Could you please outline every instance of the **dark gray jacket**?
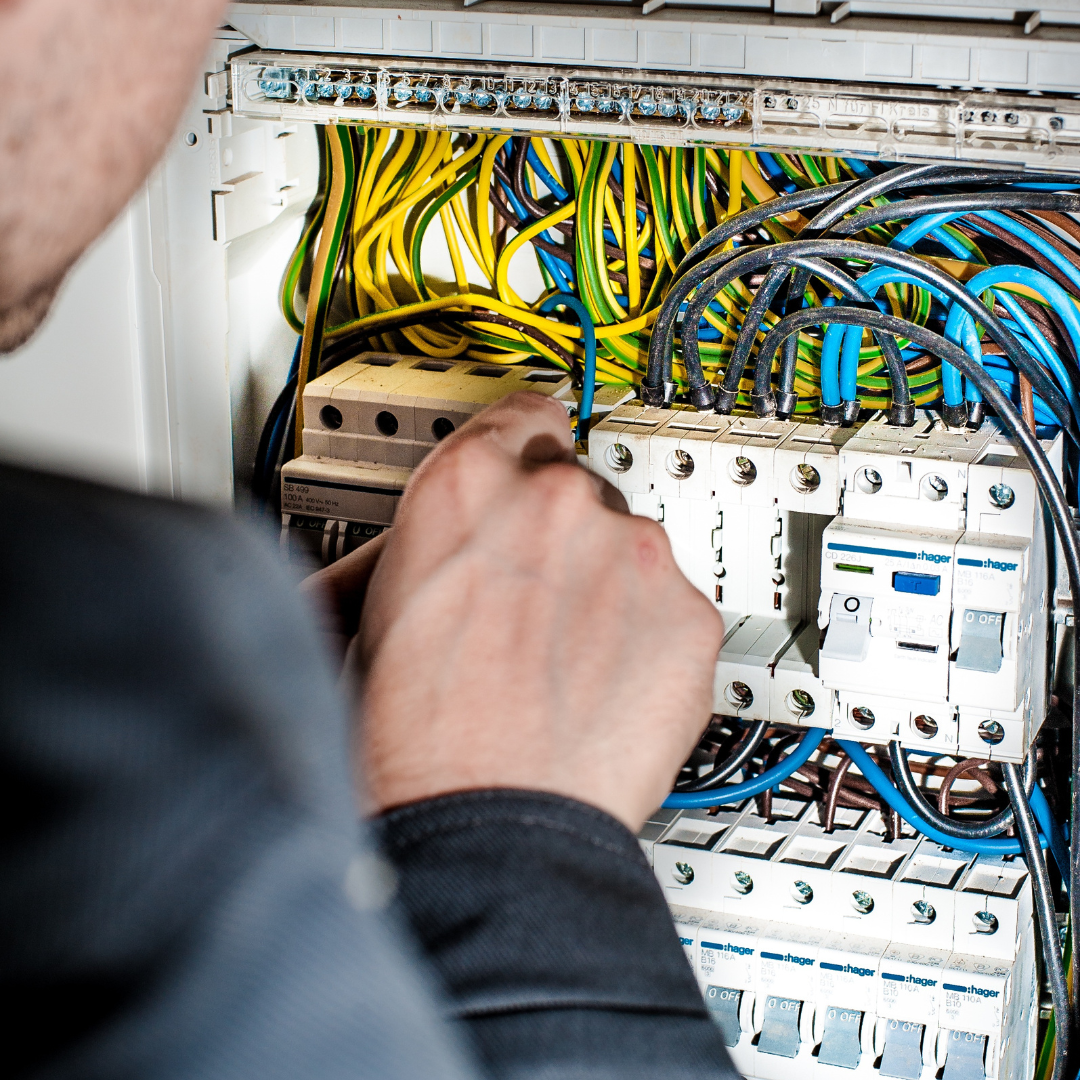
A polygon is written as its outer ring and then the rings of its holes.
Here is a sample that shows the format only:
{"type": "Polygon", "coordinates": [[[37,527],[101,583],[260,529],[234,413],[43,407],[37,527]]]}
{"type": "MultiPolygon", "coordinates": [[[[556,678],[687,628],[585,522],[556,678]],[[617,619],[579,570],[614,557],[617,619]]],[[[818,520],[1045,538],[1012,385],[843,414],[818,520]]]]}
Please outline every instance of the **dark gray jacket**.
{"type": "Polygon", "coordinates": [[[655,882],[634,837],[609,816],[570,800],[528,792],[484,791],[431,800],[385,815],[371,830],[358,823],[348,776],[344,711],[308,613],[269,545],[226,516],[19,470],[0,469],[0,989],[5,1075],[110,1080],[284,1080],[376,1077],[397,1080],[731,1077],[726,1050],[702,1003],[655,882]]]}

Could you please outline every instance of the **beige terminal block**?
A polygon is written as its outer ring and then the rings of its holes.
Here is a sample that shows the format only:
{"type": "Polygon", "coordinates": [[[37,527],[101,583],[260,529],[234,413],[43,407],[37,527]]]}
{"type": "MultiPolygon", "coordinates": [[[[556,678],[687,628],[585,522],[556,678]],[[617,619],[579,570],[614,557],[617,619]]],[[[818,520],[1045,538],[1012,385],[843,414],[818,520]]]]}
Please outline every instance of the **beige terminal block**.
{"type": "MultiPolygon", "coordinates": [[[[575,416],[579,394],[564,373],[551,369],[370,352],[361,354],[306,384],[304,395],[303,455],[285,464],[282,470],[282,509],[286,533],[294,516],[385,526],[391,524],[398,500],[415,466],[441,441],[486,407],[514,392],[525,391],[557,398],[575,416]]],[[[634,396],[629,386],[600,386],[594,397],[594,419],[634,396]]]]}

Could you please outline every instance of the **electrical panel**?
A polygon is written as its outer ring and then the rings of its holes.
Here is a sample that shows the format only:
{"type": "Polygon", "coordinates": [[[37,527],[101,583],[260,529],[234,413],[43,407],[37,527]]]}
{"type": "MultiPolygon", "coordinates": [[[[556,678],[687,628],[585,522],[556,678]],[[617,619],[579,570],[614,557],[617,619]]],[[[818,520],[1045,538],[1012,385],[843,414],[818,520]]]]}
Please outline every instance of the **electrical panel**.
{"type": "MultiPolygon", "coordinates": [[[[749,353],[799,307],[875,308],[959,343],[1023,407],[1021,367],[1061,388],[1035,384],[1027,428],[1075,504],[1074,315],[1080,284],[1072,224],[1080,214],[1080,14],[1072,0],[1035,12],[998,0],[943,5],[885,0],[570,4],[355,1],[334,3],[233,3],[164,165],[122,218],[94,287],[131,278],[132,309],[113,348],[138,354],[107,399],[115,406],[137,384],[138,486],[220,502],[262,484],[250,502],[280,521],[283,552],[311,567],[340,559],[387,528],[414,468],[440,441],[488,404],[518,389],[557,397],[578,427],[580,459],[624,494],[631,511],[662,523],[681,569],[726,619],[712,697],[724,748],[750,748],[726,784],[697,792],[698,807],[660,809],[641,834],[707,1003],[744,1075],[1026,1080],[1047,1076],[1048,975],[1055,963],[1015,823],[993,834],[1008,854],[978,854],[931,837],[931,811],[968,827],[1009,806],[1001,780],[1010,764],[1041,761],[1031,797],[1068,816],[1051,776],[1065,743],[1074,623],[1059,514],[1015,430],[984,415],[970,376],[944,409],[941,356],[911,338],[899,346],[912,390],[910,406],[895,412],[878,330],[858,331],[857,383],[826,403],[821,322],[798,331],[797,409],[787,415],[741,380],[733,409],[692,408],[684,331],[692,289],[670,314],[672,369],[648,384],[652,334],[667,295],[696,260],[799,247],[798,264],[838,271],[766,304],[749,353]],[[972,168],[977,182],[873,195],[842,213],[880,215],[858,231],[859,257],[812,253],[815,189],[841,192],[922,165],[972,168]],[[840,746],[882,763],[898,751],[913,758],[923,799],[904,824],[840,746]],[[965,339],[931,271],[964,285],[982,305],[965,339]],[[818,747],[804,767],[750,796],[727,795],[780,767],[801,738],[818,747]],[[861,299],[868,244],[909,277],[861,299]],[[703,249],[711,232],[778,199],[799,203],[703,249]],[[541,298],[568,293],[586,305],[597,334],[591,360],[581,320],[568,308],[540,311],[541,298]],[[962,205],[1006,186],[1029,193],[1033,209],[962,205]],[[955,192],[948,211],[902,217],[910,203],[955,192]],[[329,211],[345,240],[316,272],[329,211]],[[354,184],[335,212],[330,178],[344,160],[354,184]],[[994,312],[1022,346],[1010,353],[983,323],[994,312]],[[328,299],[318,329],[307,315],[322,273],[328,299]],[[301,385],[298,441],[287,392],[292,379],[301,385]],[[590,417],[578,416],[587,383],[595,384],[590,417]],[[625,197],[635,167],[637,201],[625,197]]],[[[782,256],[720,286],[697,328],[706,387],[718,387],[750,306],[782,256]]],[[[723,762],[706,738],[679,777],[684,792],[723,762]]],[[[1066,906],[1054,860],[1042,858],[1059,908],[1066,906]]],[[[77,358],[85,328],[80,314],[68,337],[77,358]]]]}
{"type": "MultiPolygon", "coordinates": [[[[910,428],[891,426],[881,415],[856,428],[629,406],[618,407],[592,430],[589,466],[621,490],[634,511],[662,522],[682,570],[725,616],[726,635],[717,666],[713,710],[742,718],[833,729],[852,739],[1022,762],[1046,712],[1048,626],[1050,617],[1045,530],[1030,468],[990,420],[977,430],[950,430],[933,414],[921,413],[910,428]]],[[[1047,451],[1060,462],[1061,436],[1047,451]]]]}

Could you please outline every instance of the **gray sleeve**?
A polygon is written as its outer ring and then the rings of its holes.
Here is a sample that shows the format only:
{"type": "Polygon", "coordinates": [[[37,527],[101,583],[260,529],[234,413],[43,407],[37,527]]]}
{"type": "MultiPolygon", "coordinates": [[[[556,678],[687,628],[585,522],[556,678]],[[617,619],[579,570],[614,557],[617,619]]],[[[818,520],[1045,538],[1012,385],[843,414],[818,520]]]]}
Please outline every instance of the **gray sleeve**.
{"type": "Polygon", "coordinates": [[[532,791],[492,790],[460,793],[407,806],[385,815],[380,822],[383,843],[399,874],[399,901],[443,980],[456,1015],[466,1022],[482,1061],[493,1077],[505,1080],[732,1080],[736,1076],[718,1027],[709,1017],[658,885],[634,837],[623,825],[599,810],[565,798],[532,791]]]}
{"type": "Polygon", "coordinates": [[[444,1010],[407,930],[388,909],[379,860],[358,823],[348,776],[344,713],[301,600],[266,543],[223,516],[0,467],[0,812],[0,991],[5,1002],[5,1071],[8,1076],[158,1080],[165,1078],[476,1080],[476,1065],[444,1010]]]}

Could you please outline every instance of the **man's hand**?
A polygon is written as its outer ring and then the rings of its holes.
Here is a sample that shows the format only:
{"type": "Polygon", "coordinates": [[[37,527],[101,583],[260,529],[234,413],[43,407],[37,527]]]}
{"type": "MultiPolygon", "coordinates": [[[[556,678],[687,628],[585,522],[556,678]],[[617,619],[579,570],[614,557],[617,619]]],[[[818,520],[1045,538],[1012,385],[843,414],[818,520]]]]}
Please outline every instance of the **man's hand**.
{"type": "Polygon", "coordinates": [[[490,787],[515,787],[553,792],[594,804],[636,830],[660,802],[709,719],[714,665],[722,637],[722,619],[676,568],[665,533],[656,523],[628,514],[619,494],[576,464],[568,421],[561,405],[539,395],[516,394],[495,405],[444,442],[414,474],[369,587],[355,653],[367,675],[364,725],[359,750],[367,793],[375,811],[451,792],[490,787]]]}
{"type": "Polygon", "coordinates": [[[347,555],[305,578],[301,583],[300,589],[311,601],[320,620],[321,627],[329,652],[340,662],[346,655],[349,645],[359,629],[361,614],[371,577],[382,553],[388,534],[383,532],[347,555]]]}

